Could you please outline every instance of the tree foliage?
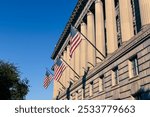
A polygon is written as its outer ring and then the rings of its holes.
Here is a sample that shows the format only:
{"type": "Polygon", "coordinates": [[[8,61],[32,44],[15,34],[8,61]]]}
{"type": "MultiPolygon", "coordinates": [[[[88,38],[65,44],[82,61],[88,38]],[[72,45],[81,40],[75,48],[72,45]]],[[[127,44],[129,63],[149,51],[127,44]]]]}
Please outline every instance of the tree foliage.
{"type": "Polygon", "coordinates": [[[29,81],[26,79],[21,80],[20,77],[20,72],[19,72],[17,67],[13,64],[8,62],[3,62],[5,61],[0,60],[0,100],[20,100],[25,99],[25,97],[29,91],[29,81]]]}
{"type": "Polygon", "coordinates": [[[141,88],[132,96],[135,97],[136,100],[150,100],[150,89],[147,89],[141,88]]]}

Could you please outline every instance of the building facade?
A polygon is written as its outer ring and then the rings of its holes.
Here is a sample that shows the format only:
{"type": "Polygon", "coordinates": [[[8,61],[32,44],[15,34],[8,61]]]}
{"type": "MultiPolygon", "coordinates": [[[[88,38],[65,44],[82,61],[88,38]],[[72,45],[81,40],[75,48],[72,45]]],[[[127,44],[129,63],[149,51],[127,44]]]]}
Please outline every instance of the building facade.
{"type": "Polygon", "coordinates": [[[74,9],[70,18],[58,42],[51,57],[55,62],[59,55],[71,66],[72,70],[67,66],[60,79],[60,82],[54,81],[54,99],[69,100],[79,100],[92,99],[96,100],[113,99],[136,99],[135,93],[142,88],[146,90],[150,88],[150,0],[78,0],[77,4],[74,9]],[[78,47],[74,51],[72,58],[71,59],[69,55],[70,49],[70,29],[71,25],[77,28],[82,35],[82,40],[78,47]],[[92,47],[90,43],[87,42],[86,38],[96,47],[99,51],[92,47]],[[63,83],[64,87],[61,87],[63,83]]]}

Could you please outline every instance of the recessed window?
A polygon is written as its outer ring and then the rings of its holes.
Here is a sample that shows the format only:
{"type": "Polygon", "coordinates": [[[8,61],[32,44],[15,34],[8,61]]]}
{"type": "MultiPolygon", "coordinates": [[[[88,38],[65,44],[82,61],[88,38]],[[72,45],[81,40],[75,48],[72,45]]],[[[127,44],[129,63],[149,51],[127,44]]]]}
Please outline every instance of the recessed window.
{"type": "Polygon", "coordinates": [[[118,73],[118,67],[114,67],[116,68],[112,69],[112,86],[114,86],[118,84],[119,84],[119,76],[118,78],[119,74],[118,75],[119,71],[118,73]]]}
{"type": "Polygon", "coordinates": [[[99,92],[104,91],[104,75],[102,75],[101,77],[100,75],[99,82],[99,92]]]}
{"type": "Polygon", "coordinates": [[[78,91],[76,91],[75,94],[75,100],[78,100],[78,91]]]}
{"type": "Polygon", "coordinates": [[[115,7],[119,5],[119,0],[114,0],[115,6],[115,7]]]}
{"type": "Polygon", "coordinates": [[[134,34],[137,34],[141,29],[141,18],[140,13],[139,0],[131,0],[131,5],[133,18],[133,22],[134,34]]]}
{"type": "Polygon", "coordinates": [[[130,58],[129,61],[129,77],[131,78],[137,76],[139,73],[138,63],[137,56],[134,56],[130,58]]]}
{"type": "Polygon", "coordinates": [[[91,97],[93,94],[93,80],[90,84],[89,91],[91,97]]]}

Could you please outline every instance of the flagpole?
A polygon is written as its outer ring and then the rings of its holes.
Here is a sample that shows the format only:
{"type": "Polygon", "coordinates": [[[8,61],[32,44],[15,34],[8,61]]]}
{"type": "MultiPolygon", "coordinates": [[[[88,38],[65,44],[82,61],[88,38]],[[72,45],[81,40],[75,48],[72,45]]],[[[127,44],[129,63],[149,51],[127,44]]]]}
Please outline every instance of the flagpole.
{"type": "Polygon", "coordinates": [[[80,77],[79,74],[76,73],[74,69],[73,71],[73,68],[63,59],[60,55],[60,57],[67,65],[78,77],[77,79],[81,78],[80,77]]]}
{"type": "Polygon", "coordinates": [[[66,88],[60,81],[57,81],[61,84],[59,85],[62,85],[63,89],[67,89],[66,88]]]}
{"type": "Polygon", "coordinates": [[[46,66],[46,70],[51,74],[54,76],[54,75],[46,66]]]}
{"type": "MultiPolygon", "coordinates": [[[[106,58],[106,56],[105,56],[95,47],[93,43],[88,40],[90,39],[87,39],[87,37],[85,35],[78,31],[79,30],[75,27],[74,27],[86,40],[95,48],[98,53],[102,55],[103,58],[106,58]]],[[[100,60],[102,60],[101,57],[100,60]]]]}
{"type": "MultiPolygon", "coordinates": [[[[63,88],[64,89],[66,89],[66,87],[59,81],[58,81],[61,85],[63,88]]],[[[51,73],[49,74],[52,74],[54,76],[51,71],[47,68],[45,69],[49,72],[51,73]]]]}
{"type": "Polygon", "coordinates": [[[63,91],[60,87],[59,89],[62,91],[63,91]]]}

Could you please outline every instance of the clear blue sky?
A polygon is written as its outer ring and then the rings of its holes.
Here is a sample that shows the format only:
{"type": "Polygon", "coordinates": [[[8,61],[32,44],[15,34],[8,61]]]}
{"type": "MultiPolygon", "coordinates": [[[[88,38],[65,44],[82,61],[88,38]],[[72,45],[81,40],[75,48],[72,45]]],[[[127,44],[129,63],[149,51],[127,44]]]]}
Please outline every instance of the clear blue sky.
{"type": "Polygon", "coordinates": [[[21,72],[21,79],[25,78],[29,79],[30,83],[30,91],[28,95],[27,94],[27,99],[34,100],[43,100],[48,99],[46,100],[52,99],[53,91],[53,82],[46,91],[43,87],[43,81],[45,73],[45,67],[49,68],[54,64],[50,57],[59,38],[78,0],[0,0],[0,59],[14,63],[18,67],[21,72]]]}

